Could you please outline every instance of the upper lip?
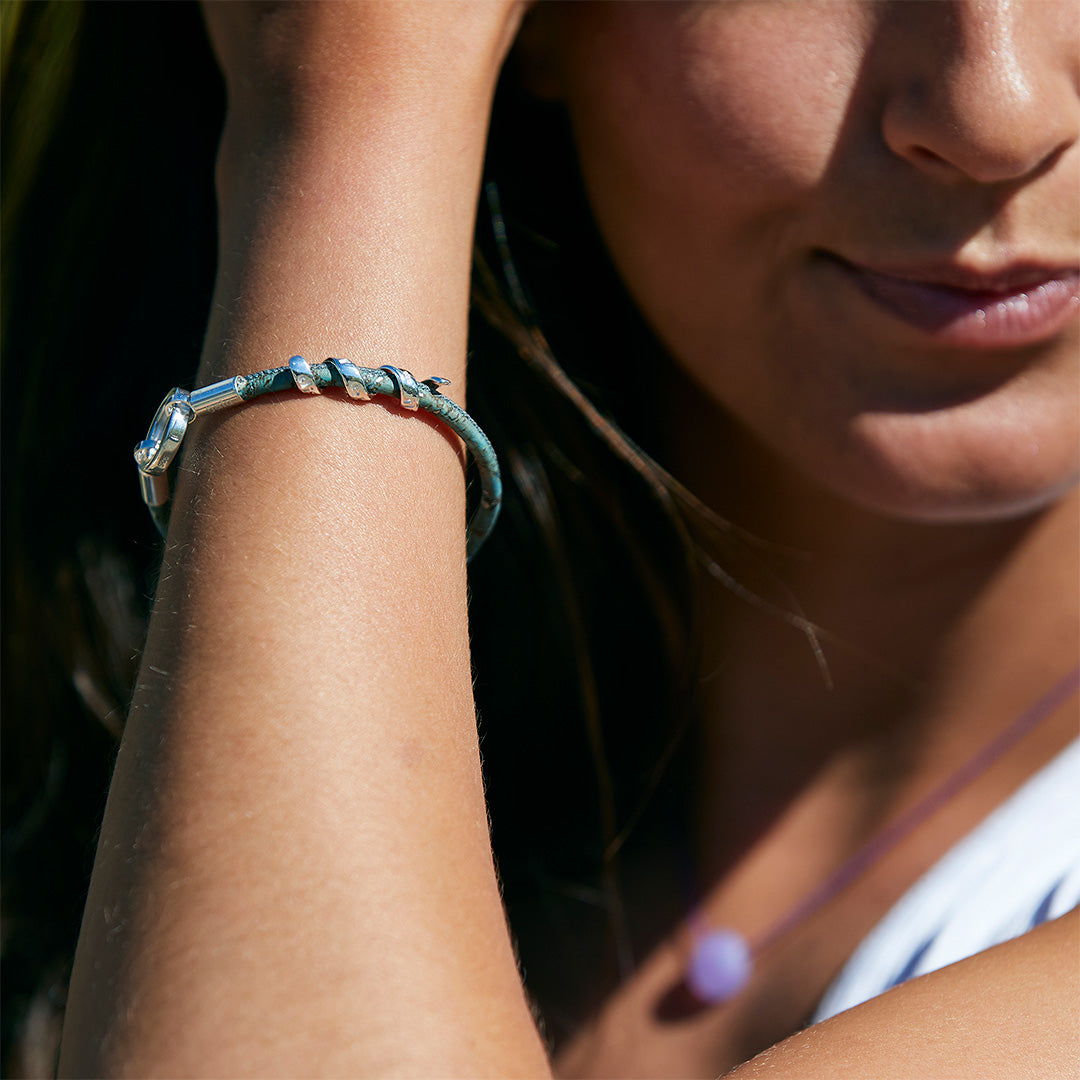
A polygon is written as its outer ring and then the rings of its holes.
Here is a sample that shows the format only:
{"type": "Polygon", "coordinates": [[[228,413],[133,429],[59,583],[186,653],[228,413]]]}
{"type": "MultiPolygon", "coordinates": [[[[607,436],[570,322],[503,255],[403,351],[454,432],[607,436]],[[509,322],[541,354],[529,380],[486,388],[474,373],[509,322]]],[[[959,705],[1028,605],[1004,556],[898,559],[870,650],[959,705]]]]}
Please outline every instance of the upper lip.
{"type": "Polygon", "coordinates": [[[1052,263],[1040,260],[1015,258],[993,266],[977,267],[946,260],[931,260],[919,262],[884,262],[847,258],[832,252],[824,252],[830,257],[861,271],[930,286],[940,286],[972,293],[1011,295],[1056,280],[1075,278],[1080,272],[1077,264],[1052,263]]]}

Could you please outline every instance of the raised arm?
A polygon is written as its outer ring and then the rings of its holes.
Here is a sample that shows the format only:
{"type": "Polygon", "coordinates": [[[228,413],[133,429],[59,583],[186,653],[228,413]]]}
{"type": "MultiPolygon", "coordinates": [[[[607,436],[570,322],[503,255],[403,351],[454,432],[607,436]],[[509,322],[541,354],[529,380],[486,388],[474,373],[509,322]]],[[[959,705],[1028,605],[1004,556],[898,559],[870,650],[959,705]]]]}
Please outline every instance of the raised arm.
{"type": "MultiPolygon", "coordinates": [[[[198,420],[189,433],[147,648],[109,799],[73,976],[60,1070],[62,1076],[540,1075],[548,1067],[518,979],[492,865],[477,751],[466,624],[464,488],[459,444],[438,427],[383,403],[364,404],[328,393],[250,405],[198,420]]],[[[293,353],[449,377],[448,394],[462,402],[471,233],[491,94],[519,14],[514,4],[484,3],[211,4],[206,15],[226,75],[230,106],[219,158],[221,249],[217,286],[199,382],[284,364],[293,353]]]]}

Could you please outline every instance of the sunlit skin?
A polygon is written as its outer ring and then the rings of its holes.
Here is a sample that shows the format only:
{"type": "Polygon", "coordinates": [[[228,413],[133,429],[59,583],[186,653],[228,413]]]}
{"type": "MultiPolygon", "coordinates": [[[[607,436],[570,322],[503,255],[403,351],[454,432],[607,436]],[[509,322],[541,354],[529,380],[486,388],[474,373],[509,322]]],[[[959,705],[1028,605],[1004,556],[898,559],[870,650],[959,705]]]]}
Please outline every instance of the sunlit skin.
{"type": "Polygon", "coordinates": [[[1077,469],[1077,267],[1080,245],[1076,3],[1056,0],[1010,3],[870,3],[863,0],[758,0],[754,2],[561,5],[542,89],[567,101],[595,215],[618,269],[661,341],[703,391],[787,462],[858,504],[908,518],[987,520],[1044,506],[1075,480],[1077,469]],[[838,266],[837,259],[918,278],[960,272],[1014,278],[1064,271],[1072,301],[1054,326],[1034,329],[1035,341],[997,347],[960,346],[914,328],[866,298],[838,266]]]}

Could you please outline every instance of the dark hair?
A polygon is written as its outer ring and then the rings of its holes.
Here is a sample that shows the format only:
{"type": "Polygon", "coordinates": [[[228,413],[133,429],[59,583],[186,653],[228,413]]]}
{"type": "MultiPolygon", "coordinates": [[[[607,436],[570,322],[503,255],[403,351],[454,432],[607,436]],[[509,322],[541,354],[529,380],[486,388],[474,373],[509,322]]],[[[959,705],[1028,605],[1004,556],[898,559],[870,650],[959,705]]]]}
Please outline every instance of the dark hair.
{"type": "Polygon", "coordinates": [[[3,21],[3,300],[2,395],[3,707],[3,864],[2,1070],[5,1077],[53,1075],[63,1003],[117,741],[130,698],[145,630],[158,546],[136,493],[130,452],[168,385],[191,385],[208,308],[216,250],[212,162],[222,110],[222,88],[195,5],[50,2],[0,4],[3,21]]]}

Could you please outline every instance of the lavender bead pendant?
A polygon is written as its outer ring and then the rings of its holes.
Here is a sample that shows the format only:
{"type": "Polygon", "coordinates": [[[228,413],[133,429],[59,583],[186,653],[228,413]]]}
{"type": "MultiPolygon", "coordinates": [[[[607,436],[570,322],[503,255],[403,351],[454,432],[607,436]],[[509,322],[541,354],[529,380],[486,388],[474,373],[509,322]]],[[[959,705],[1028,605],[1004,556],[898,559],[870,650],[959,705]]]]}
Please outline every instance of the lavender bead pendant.
{"type": "Polygon", "coordinates": [[[739,995],[749,981],[753,968],[751,949],[744,937],[731,929],[718,929],[696,934],[686,974],[686,985],[699,1001],[709,1004],[719,1004],[739,995]]]}

